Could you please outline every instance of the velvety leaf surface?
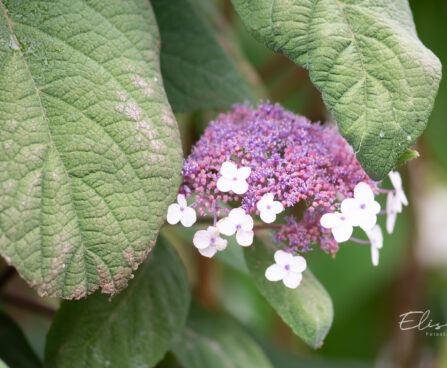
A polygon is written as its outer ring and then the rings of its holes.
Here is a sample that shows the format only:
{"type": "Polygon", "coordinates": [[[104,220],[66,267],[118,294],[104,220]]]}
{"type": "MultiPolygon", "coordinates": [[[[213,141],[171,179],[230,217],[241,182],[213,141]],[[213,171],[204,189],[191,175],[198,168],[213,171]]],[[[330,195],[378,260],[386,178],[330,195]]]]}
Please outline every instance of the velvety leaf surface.
{"type": "Polygon", "coordinates": [[[284,286],[283,282],[270,282],[265,277],[265,271],[274,261],[273,255],[275,250],[266,242],[256,239],[253,246],[247,247],[244,252],[248,268],[255,283],[261,293],[277,312],[282,319],[291,327],[294,332],[313,348],[317,348],[321,346],[330,328],[333,318],[333,308],[331,299],[327,292],[310,271],[305,271],[303,275],[303,279],[300,285],[295,289],[290,289],[284,286]]]}
{"type": "Polygon", "coordinates": [[[110,301],[106,295],[95,294],[83,301],[64,301],[55,318],[47,337],[47,344],[45,354],[45,367],[79,368],[112,367],[152,367],[161,359],[168,349],[172,339],[182,330],[188,312],[190,300],[187,277],[183,266],[175,251],[160,237],[158,242],[146,261],[130,283],[128,288],[110,301]]]}
{"type": "Polygon", "coordinates": [[[112,295],[126,287],[133,270],[145,259],[164,219],[167,206],[173,200],[180,180],[181,152],[178,129],[164,92],[159,69],[158,32],[150,4],[144,0],[116,0],[10,1],[0,0],[0,121],[1,125],[0,148],[0,252],[40,294],[66,298],[80,298],[99,288],[112,295]]]}
{"type": "Polygon", "coordinates": [[[271,368],[272,366],[259,346],[231,319],[211,312],[194,304],[189,314],[184,331],[174,340],[171,350],[177,359],[184,368],[201,368],[205,367],[222,368],[245,368],[249,367],[264,368],[271,368]]]}
{"type": "Polygon", "coordinates": [[[43,366],[30,346],[19,326],[4,313],[0,311],[0,368],[7,367],[6,362],[10,367],[19,368],[37,368],[43,366]]]}
{"type": "Polygon", "coordinates": [[[201,109],[225,109],[236,103],[241,103],[252,100],[253,96],[247,83],[220,45],[208,23],[202,17],[202,13],[197,12],[188,0],[151,0],[160,30],[162,44],[161,49],[161,68],[168,98],[174,112],[183,112],[201,109]]]}
{"type": "Polygon", "coordinates": [[[424,130],[434,102],[441,76],[441,66],[439,61],[418,39],[407,0],[386,1],[360,0],[324,0],[320,1],[306,0],[232,0],[237,11],[253,36],[273,50],[282,53],[309,70],[312,81],[321,90],[325,103],[333,113],[342,134],[353,147],[361,164],[373,179],[382,179],[394,166],[397,159],[417,138],[424,130]]]}

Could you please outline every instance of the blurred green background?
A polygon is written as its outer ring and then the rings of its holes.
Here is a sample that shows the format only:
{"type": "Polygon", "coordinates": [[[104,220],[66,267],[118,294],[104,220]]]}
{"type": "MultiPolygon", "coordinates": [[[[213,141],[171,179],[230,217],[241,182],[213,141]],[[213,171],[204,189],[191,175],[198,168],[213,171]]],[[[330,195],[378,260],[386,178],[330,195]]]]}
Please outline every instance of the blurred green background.
{"type": "MultiPolygon", "coordinates": [[[[422,155],[401,170],[410,204],[398,218],[396,229],[392,235],[386,234],[379,267],[375,268],[371,264],[369,247],[361,244],[344,243],[334,259],[318,250],[308,254],[308,265],[332,297],[335,311],[334,323],[322,348],[314,352],[305,346],[277,316],[260,294],[247,274],[218,261],[201,258],[186,237],[176,239],[177,248],[187,267],[194,294],[203,305],[227,314],[236,320],[263,348],[275,367],[447,367],[447,328],[443,328],[444,336],[426,336],[425,332],[416,330],[400,331],[398,323],[401,313],[430,310],[432,321],[447,322],[447,84],[443,79],[428,127],[416,148],[422,155]]],[[[228,0],[193,0],[209,21],[223,47],[246,78],[256,98],[280,103],[288,109],[316,121],[330,118],[319,93],[309,81],[308,73],[283,56],[272,53],[252,38],[245,30],[228,0]]],[[[38,298],[15,274],[4,274],[0,280],[1,294],[0,305],[22,328],[35,353],[42,358],[45,338],[57,301],[38,298]]],[[[425,45],[429,48],[447,65],[447,0],[412,0],[410,2],[419,36],[425,45]]],[[[194,113],[177,114],[183,140],[185,154],[189,153],[191,145],[197,140],[209,120],[216,116],[217,111],[202,111],[194,113]]],[[[177,366],[172,356],[168,356],[161,366],[177,366]]],[[[3,262],[0,269],[7,270],[3,262]]]]}

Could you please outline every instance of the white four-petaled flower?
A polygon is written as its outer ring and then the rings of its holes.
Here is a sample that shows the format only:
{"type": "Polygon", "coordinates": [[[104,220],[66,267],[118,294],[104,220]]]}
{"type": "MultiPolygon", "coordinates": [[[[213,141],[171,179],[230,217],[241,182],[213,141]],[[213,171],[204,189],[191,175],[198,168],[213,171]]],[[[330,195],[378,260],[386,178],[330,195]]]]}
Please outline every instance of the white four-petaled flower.
{"type": "Polygon", "coordinates": [[[248,189],[248,185],[246,179],[250,176],[251,168],[247,167],[242,167],[238,169],[234,163],[230,161],[226,161],[221,165],[220,172],[221,176],[218,180],[216,185],[219,191],[223,192],[227,192],[232,191],[236,194],[244,194],[248,189]]]}
{"type": "Polygon", "coordinates": [[[399,172],[390,171],[389,176],[392,184],[395,189],[395,193],[396,197],[400,200],[403,205],[407,206],[408,204],[408,200],[403,189],[402,184],[402,180],[400,175],[399,172]]]}
{"type": "Polygon", "coordinates": [[[401,199],[397,197],[395,193],[388,193],[387,197],[386,210],[387,217],[386,222],[386,228],[388,233],[391,234],[393,231],[398,213],[402,212],[402,204],[401,199]]]}
{"type": "Polygon", "coordinates": [[[336,241],[339,243],[347,241],[351,237],[353,230],[353,226],[351,222],[345,214],[337,212],[333,213],[327,213],[322,216],[320,220],[321,225],[325,228],[331,229],[333,235],[336,241]]]}
{"type": "Polygon", "coordinates": [[[380,204],[374,200],[374,194],[370,186],[364,182],[359,182],[354,189],[354,198],[345,198],[341,204],[341,211],[349,220],[353,226],[360,226],[365,231],[371,230],[376,223],[377,219],[377,215],[380,211],[380,204]]]}
{"type": "Polygon", "coordinates": [[[217,252],[224,250],[227,246],[227,241],[219,236],[219,232],[216,227],[210,226],[205,230],[200,230],[195,233],[193,240],[194,245],[199,251],[203,256],[210,258],[214,256],[217,252]]]}
{"type": "Polygon", "coordinates": [[[185,196],[182,194],[178,194],[177,199],[177,203],[172,204],[168,207],[167,218],[168,223],[172,225],[176,224],[180,221],[183,226],[188,227],[192,226],[196,221],[197,218],[195,210],[192,208],[187,206],[187,202],[185,196]]]}
{"type": "Polygon", "coordinates": [[[231,210],[228,216],[218,221],[216,226],[220,233],[225,235],[230,236],[236,233],[236,240],[239,245],[244,246],[248,246],[253,243],[253,239],[254,233],[252,229],[254,224],[252,217],[245,212],[242,208],[236,208],[231,210]]]}
{"type": "Polygon", "coordinates": [[[379,225],[375,225],[371,230],[366,231],[366,233],[371,243],[371,252],[372,262],[375,267],[379,264],[379,251],[383,246],[383,235],[381,229],[379,225]]]}
{"type": "Polygon", "coordinates": [[[302,272],[306,269],[307,265],[306,260],[301,256],[295,256],[282,250],[277,250],[274,255],[275,263],[267,268],[265,272],[265,277],[270,281],[278,281],[282,280],[285,286],[289,288],[295,289],[301,283],[302,277],[302,272]]]}
{"type": "Polygon", "coordinates": [[[394,228],[395,222],[396,222],[397,214],[402,212],[402,205],[408,206],[408,201],[402,187],[402,180],[400,174],[397,172],[390,171],[389,175],[390,179],[395,189],[395,193],[388,193],[387,200],[386,211],[387,217],[386,226],[387,232],[391,234],[394,228]]]}
{"type": "Polygon", "coordinates": [[[273,223],[276,219],[276,215],[285,210],[281,202],[277,201],[274,201],[274,197],[272,193],[268,193],[263,195],[261,199],[257,203],[257,208],[260,212],[260,216],[262,220],[266,223],[273,223]]]}

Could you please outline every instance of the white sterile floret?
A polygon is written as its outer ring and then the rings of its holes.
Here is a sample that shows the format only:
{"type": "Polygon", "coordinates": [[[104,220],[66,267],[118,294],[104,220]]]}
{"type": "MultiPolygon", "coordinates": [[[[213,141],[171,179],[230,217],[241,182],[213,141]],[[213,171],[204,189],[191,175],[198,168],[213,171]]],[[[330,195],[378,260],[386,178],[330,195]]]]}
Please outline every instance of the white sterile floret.
{"type": "Polygon", "coordinates": [[[336,212],[334,213],[327,213],[322,216],[320,220],[320,224],[325,228],[331,229],[333,235],[336,241],[339,243],[347,241],[351,236],[353,232],[353,226],[351,222],[348,217],[341,213],[336,212]]]}
{"type": "Polygon", "coordinates": [[[226,161],[221,165],[220,172],[221,176],[218,180],[216,185],[219,191],[223,192],[227,192],[232,191],[237,194],[244,194],[248,189],[248,185],[246,179],[250,176],[251,168],[247,167],[242,167],[238,169],[234,163],[230,161],[226,161]]]}
{"type": "Polygon", "coordinates": [[[265,272],[265,277],[270,281],[278,281],[282,280],[285,286],[289,288],[295,289],[301,283],[302,277],[302,272],[306,269],[307,265],[306,260],[301,256],[295,256],[282,250],[277,250],[274,255],[275,263],[267,268],[265,272]]]}
{"type": "Polygon", "coordinates": [[[266,223],[273,223],[276,219],[276,215],[285,210],[281,202],[274,200],[274,194],[268,193],[263,195],[263,196],[257,203],[257,208],[260,212],[260,216],[262,220],[266,223]]]}
{"type": "Polygon", "coordinates": [[[237,208],[231,210],[228,216],[218,221],[216,226],[220,233],[225,234],[223,235],[231,236],[236,233],[236,240],[239,245],[244,246],[250,246],[253,242],[253,238],[254,234],[253,230],[254,223],[252,217],[245,212],[242,208],[237,208]]]}
{"type": "Polygon", "coordinates": [[[219,232],[216,227],[210,226],[205,230],[200,230],[196,232],[193,239],[193,243],[195,247],[199,250],[200,254],[206,257],[210,258],[214,256],[218,251],[224,250],[227,246],[227,241],[219,236],[219,232]]]}
{"type": "Polygon", "coordinates": [[[396,197],[400,200],[403,205],[407,206],[408,204],[408,200],[403,189],[402,184],[402,180],[400,175],[399,172],[390,171],[389,176],[392,184],[395,189],[395,193],[396,197]]]}
{"type": "Polygon", "coordinates": [[[394,193],[388,193],[387,197],[386,212],[387,216],[386,225],[387,232],[390,234],[392,233],[394,228],[397,216],[398,213],[402,212],[402,204],[401,199],[397,197],[398,196],[394,193]]]}
{"type": "Polygon", "coordinates": [[[364,182],[359,182],[354,189],[354,198],[350,198],[344,199],[341,205],[341,212],[349,219],[353,226],[360,226],[365,231],[372,229],[377,220],[377,215],[380,211],[380,204],[374,200],[374,194],[370,186],[364,182]]]}
{"type": "Polygon", "coordinates": [[[176,224],[179,222],[186,227],[190,227],[196,222],[197,218],[195,210],[192,208],[187,206],[187,202],[185,196],[180,193],[177,197],[177,203],[172,204],[168,207],[167,218],[168,223],[172,225],[176,224]]]}
{"type": "Polygon", "coordinates": [[[383,246],[383,236],[382,231],[379,225],[375,225],[371,230],[366,231],[366,233],[371,243],[371,252],[372,262],[375,267],[379,264],[379,251],[383,246]]]}

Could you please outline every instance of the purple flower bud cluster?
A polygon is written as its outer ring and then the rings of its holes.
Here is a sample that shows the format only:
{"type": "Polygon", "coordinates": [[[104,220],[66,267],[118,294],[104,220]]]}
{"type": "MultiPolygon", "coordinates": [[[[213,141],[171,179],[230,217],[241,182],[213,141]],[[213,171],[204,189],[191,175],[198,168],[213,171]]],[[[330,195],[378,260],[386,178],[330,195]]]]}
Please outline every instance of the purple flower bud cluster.
{"type": "Polygon", "coordinates": [[[271,193],[286,209],[304,201],[306,206],[303,218],[299,220],[289,217],[276,236],[277,241],[282,242],[293,251],[307,251],[312,244],[320,244],[321,249],[334,253],[338,248],[328,229],[324,229],[318,221],[325,212],[334,212],[343,198],[352,197],[354,188],[358,182],[365,182],[375,189],[377,184],[369,178],[356,159],[352,149],[340,135],[335,127],[328,124],[312,124],[308,119],[285,110],[278,105],[263,104],[256,109],[245,106],[235,106],[232,111],[218,116],[216,120],[212,121],[183,164],[183,183],[179,191],[188,198],[194,195],[195,202],[193,205],[201,215],[211,214],[219,216],[228,210],[219,206],[220,202],[239,201],[247,214],[259,214],[256,205],[265,193],[271,193]],[[219,170],[225,161],[232,161],[240,167],[251,167],[251,173],[247,180],[249,188],[242,196],[231,192],[221,193],[215,185],[220,176],[219,170]]]}

